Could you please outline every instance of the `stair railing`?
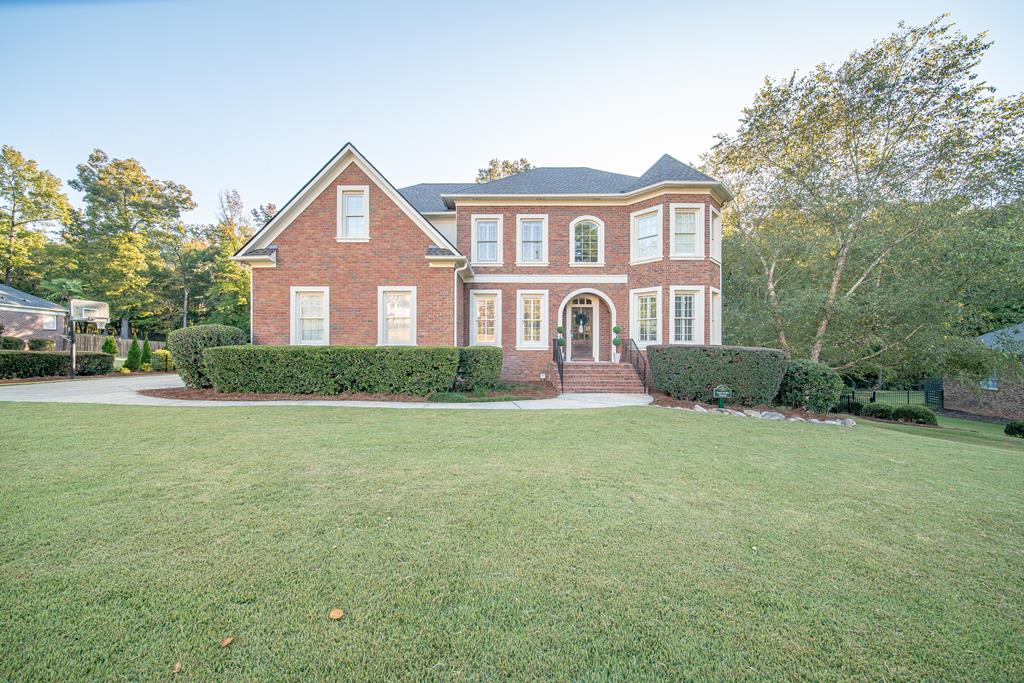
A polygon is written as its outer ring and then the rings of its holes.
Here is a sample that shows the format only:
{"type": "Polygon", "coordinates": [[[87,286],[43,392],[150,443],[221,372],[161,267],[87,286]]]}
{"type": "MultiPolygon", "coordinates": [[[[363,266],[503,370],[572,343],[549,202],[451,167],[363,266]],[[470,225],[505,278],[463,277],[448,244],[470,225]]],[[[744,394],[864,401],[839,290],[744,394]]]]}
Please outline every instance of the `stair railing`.
{"type": "Polygon", "coordinates": [[[553,361],[555,362],[559,376],[560,382],[561,392],[564,393],[564,372],[565,358],[563,348],[559,344],[559,338],[555,338],[552,343],[553,349],[553,361]]]}
{"type": "Polygon", "coordinates": [[[625,358],[633,367],[640,379],[646,394],[648,390],[648,377],[647,362],[646,358],[633,339],[629,338],[626,342],[625,347],[625,358]]]}

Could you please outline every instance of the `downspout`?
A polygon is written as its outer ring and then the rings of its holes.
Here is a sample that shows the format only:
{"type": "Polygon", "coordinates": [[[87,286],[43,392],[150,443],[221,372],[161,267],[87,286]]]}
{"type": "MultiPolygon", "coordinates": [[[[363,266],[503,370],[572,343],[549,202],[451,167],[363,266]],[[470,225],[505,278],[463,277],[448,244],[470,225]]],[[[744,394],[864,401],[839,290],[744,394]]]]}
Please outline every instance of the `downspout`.
{"type": "Polygon", "coordinates": [[[249,307],[250,323],[249,327],[250,331],[250,345],[254,345],[254,333],[253,310],[254,301],[253,300],[253,268],[249,265],[247,268],[250,277],[249,296],[249,307]]]}
{"type": "Polygon", "coordinates": [[[453,324],[454,332],[453,336],[454,346],[459,346],[459,330],[458,307],[459,291],[458,293],[459,273],[469,268],[469,262],[467,258],[463,266],[454,269],[453,280],[453,324]]]}

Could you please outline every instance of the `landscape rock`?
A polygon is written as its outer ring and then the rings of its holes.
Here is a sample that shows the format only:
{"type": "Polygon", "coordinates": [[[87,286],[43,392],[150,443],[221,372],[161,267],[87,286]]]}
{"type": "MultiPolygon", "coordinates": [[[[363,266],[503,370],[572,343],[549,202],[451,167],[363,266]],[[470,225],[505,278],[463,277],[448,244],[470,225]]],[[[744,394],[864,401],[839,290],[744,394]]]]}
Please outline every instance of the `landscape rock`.
{"type": "Polygon", "coordinates": [[[771,420],[784,420],[786,416],[780,413],[772,411],[766,411],[761,414],[761,418],[771,420]]]}
{"type": "Polygon", "coordinates": [[[747,417],[747,415],[743,412],[737,410],[727,409],[728,410],[726,411],[735,416],[742,417],[747,417]]]}
{"type": "Polygon", "coordinates": [[[822,421],[818,419],[814,418],[810,418],[808,421],[809,423],[818,424],[822,424],[822,421]]]}
{"type": "Polygon", "coordinates": [[[693,408],[694,411],[700,413],[705,413],[710,412],[700,404],[695,404],[693,408]]]}
{"type": "Polygon", "coordinates": [[[852,427],[856,425],[857,424],[853,419],[847,418],[841,421],[842,426],[847,427],[852,427]]]}
{"type": "Polygon", "coordinates": [[[791,416],[787,418],[787,421],[792,422],[805,422],[807,421],[798,416],[791,416]]]}
{"type": "Polygon", "coordinates": [[[840,420],[836,419],[828,419],[830,420],[825,420],[824,423],[827,424],[837,426],[842,426],[842,422],[840,420]]]}
{"type": "Polygon", "coordinates": [[[744,412],[747,416],[757,418],[761,418],[763,414],[759,411],[747,409],[744,412]]]}

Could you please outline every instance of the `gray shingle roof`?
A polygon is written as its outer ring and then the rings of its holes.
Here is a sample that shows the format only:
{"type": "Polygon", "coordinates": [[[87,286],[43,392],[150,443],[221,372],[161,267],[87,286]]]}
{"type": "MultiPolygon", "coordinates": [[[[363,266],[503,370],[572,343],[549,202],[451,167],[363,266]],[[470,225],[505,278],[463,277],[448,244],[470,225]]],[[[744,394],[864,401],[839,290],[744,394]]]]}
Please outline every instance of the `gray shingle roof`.
{"type": "Polygon", "coordinates": [[[467,186],[464,190],[448,193],[469,195],[484,194],[609,194],[620,193],[638,179],[632,176],[582,167],[545,167],[537,168],[493,181],[467,186]]]}
{"type": "Polygon", "coordinates": [[[426,254],[428,257],[445,256],[454,256],[454,252],[452,250],[439,247],[433,244],[427,246],[426,254]]]}
{"type": "Polygon", "coordinates": [[[695,182],[718,182],[712,178],[681,162],[666,153],[638,179],[635,184],[627,189],[634,190],[664,182],[674,181],[695,182]]]}
{"type": "Polygon", "coordinates": [[[1006,351],[1019,351],[1024,349],[1024,323],[990,332],[980,336],[977,339],[987,346],[994,349],[1006,351]]]}
{"type": "Polygon", "coordinates": [[[0,306],[20,308],[28,308],[52,310],[56,312],[62,312],[67,310],[65,308],[55,303],[8,286],[0,284],[0,306]]]}
{"type": "Polygon", "coordinates": [[[420,213],[444,212],[450,210],[441,199],[441,195],[457,192],[466,188],[476,186],[476,183],[423,183],[399,189],[398,192],[420,213]]]}

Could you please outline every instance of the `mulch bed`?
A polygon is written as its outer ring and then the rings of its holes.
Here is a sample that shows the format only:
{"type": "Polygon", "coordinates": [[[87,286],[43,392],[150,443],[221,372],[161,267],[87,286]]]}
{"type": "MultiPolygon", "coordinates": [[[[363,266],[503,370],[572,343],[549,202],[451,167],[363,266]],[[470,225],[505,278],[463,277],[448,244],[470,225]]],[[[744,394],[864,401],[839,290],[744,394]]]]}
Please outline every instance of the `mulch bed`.
{"type": "MultiPolygon", "coordinates": [[[[806,420],[813,418],[821,420],[828,419],[835,419],[837,415],[824,415],[787,407],[758,405],[754,406],[745,406],[731,405],[727,403],[725,407],[739,411],[748,410],[755,410],[760,412],[771,411],[780,413],[788,417],[793,416],[800,417],[806,420]]],[[[666,394],[653,393],[654,400],[652,404],[667,407],[682,407],[691,409],[699,403],[709,410],[717,408],[717,402],[696,402],[677,399],[666,394]]]]}
{"type": "MultiPolygon", "coordinates": [[[[304,401],[315,400],[338,401],[385,401],[424,402],[426,397],[421,396],[374,393],[346,393],[335,395],[304,394],[256,393],[219,393],[212,389],[194,389],[185,387],[141,390],[138,393],[146,396],[177,400],[265,401],[304,401]]],[[[495,398],[504,396],[528,399],[540,399],[558,397],[558,391],[548,382],[531,382],[511,385],[501,390],[485,392],[479,398],[495,398]]],[[[470,395],[466,397],[471,401],[478,397],[470,395]]]]}

